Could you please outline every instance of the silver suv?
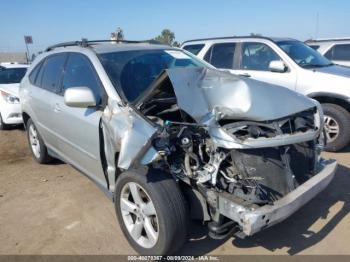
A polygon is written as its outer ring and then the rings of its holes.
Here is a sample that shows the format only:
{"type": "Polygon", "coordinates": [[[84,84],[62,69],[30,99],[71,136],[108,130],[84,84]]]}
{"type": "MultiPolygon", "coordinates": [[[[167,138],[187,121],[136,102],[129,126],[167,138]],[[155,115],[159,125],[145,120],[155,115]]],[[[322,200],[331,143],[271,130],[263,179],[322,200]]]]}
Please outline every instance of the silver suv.
{"type": "Polygon", "coordinates": [[[285,87],[310,97],[320,102],[323,108],[325,117],[325,131],[327,139],[327,144],[325,148],[328,151],[339,151],[348,145],[350,140],[350,68],[345,67],[334,64],[304,43],[291,38],[272,38],[255,36],[253,37],[227,37],[191,40],[183,43],[182,48],[194,53],[199,57],[207,61],[219,69],[230,71],[231,73],[285,87]]]}
{"type": "Polygon", "coordinates": [[[327,186],[333,177],[336,169],[336,162],[321,159],[323,118],[322,111],[319,103],[290,90],[219,71],[185,51],[167,46],[138,43],[105,43],[83,41],[57,45],[50,48],[36,59],[21,83],[20,95],[29,144],[35,160],[41,163],[49,163],[53,157],[65,161],[90,178],[114,201],[116,214],[124,234],[131,246],[141,254],[163,255],[176,252],[186,240],[189,217],[206,222],[212,238],[221,238],[234,233],[240,237],[250,236],[287,218],[327,186]]]}

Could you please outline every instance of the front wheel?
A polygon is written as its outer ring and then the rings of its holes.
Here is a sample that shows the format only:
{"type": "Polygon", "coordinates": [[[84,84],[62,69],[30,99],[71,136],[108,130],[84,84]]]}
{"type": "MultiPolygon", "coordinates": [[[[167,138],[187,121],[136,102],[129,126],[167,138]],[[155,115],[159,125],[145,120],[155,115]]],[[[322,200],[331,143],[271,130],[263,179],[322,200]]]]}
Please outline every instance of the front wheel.
{"type": "Polygon", "coordinates": [[[159,172],[151,171],[146,174],[140,174],[135,171],[127,171],[120,175],[117,181],[115,193],[115,206],[117,217],[121,226],[122,231],[130,244],[139,254],[146,255],[163,255],[172,254],[178,250],[186,240],[188,217],[184,198],[176,182],[170,177],[159,172]]]}
{"type": "Polygon", "coordinates": [[[323,109],[324,113],[324,127],[327,145],[326,143],[325,150],[331,152],[335,152],[340,150],[347,146],[350,140],[350,115],[348,111],[342,107],[334,104],[324,103],[326,104],[322,104],[323,109]]]}

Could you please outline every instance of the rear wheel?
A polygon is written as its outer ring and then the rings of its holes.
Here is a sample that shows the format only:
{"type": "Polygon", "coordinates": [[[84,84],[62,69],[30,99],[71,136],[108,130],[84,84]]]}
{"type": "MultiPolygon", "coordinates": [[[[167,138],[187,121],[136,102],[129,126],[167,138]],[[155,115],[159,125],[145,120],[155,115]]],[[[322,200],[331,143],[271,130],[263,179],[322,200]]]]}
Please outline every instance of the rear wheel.
{"type": "Polygon", "coordinates": [[[340,150],[347,146],[350,140],[350,115],[348,111],[342,107],[334,104],[329,104],[327,103],[322,105],[324,113],[324,129],[327,143],[325,147],[325,151],[335,152],[340,150]]]}
{"type": "Polygon", "coordinates": [[[29,119],[26,124],[27,128],[27,137],[30,148],[33,156],[36,161],[41,164],[46,164],[52,161],[51,157],[48,153],[47,148],[44,143],[36,127],[31,119],[29,119]]]}
{"type": "Polygon", "coordinates": [[[159,172],[151,171],[146,174],[139,174],[134,171],[128,171],[120,175],[116,183],[115,198],[115,203],[116,213],[123,232],[129,243],[139,254],[146,255],[163,255],[172,254],[178,250],[186,240],[188,219],[187,212],[183,196],[175,181],[170,177],[159,172]]]}
{"type": "Polygon", "coordinates": [[[8,125],[4,123],[2,117],[0,113],[0,130],[6,130],[8,127],[8,125]]]}

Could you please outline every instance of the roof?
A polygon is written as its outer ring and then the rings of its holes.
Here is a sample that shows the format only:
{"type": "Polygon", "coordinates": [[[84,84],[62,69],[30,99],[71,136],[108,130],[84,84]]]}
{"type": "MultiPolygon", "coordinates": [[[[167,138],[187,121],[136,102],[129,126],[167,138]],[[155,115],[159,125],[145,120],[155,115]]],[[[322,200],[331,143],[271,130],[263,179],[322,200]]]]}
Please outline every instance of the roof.
{"type": "Polygon", "coordinates": [[[274,37],[256,36],[231,36],[227,37],[220,37],[206,38],[198,39],[188,40],[182,43],[183,44],[190,42],[201,41],[219,40],[226,39],[262,39],[269,40],[274,42],[287,41],[296,40],[296,39],[284,37],[274,37]]]}
{"type": "Polygon", "coordinates": [[[95,52],[100,54],[102,53],[106,53],[123,51],[144,50],[149,50],[168,49],[172,49],[174,48],[166,45],[150,44],[145,43],[135,44],[127,44],[119,43],[121,44],[109,43],[105,43],[103,44],[99,44],[92,46],[95,52]]]}
{"type": "Polygon", "coordinates": [[[27,64],[11,63],[0,63],[1,68],[2,67],[9,68],[27,68],[30,66],[27,64]]]}

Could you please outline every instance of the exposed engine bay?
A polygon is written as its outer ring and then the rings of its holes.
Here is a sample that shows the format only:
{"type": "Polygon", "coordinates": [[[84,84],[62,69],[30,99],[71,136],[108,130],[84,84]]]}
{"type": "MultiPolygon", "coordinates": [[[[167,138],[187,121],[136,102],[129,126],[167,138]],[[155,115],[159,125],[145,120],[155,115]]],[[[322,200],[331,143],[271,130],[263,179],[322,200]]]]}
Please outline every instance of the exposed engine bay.
{"type": "MultiPolygon", "coordinates": [[[[153,164],[155,168],[165,169],[176,177],[190,184],[200,184],[220,192],[224,191],[253,204],[270,204],[282,197],[312,176],[315,172],[317,157],[316,140],[306,141],[302,143],[272,147],[266,147],[246,149],[228,149],[217,146],[212,139],[205,124],[199,124],[178,106],[176,97],[169,79],[167,79],[161,88],[152,93],[151,98],[141,104],[139,108],[142,113],[161,127],[152,144],[163,159],[153,164]]],[[[235,121],[222,119],[219,124],[226,132],[242,143],[246,140],[252,140],[262,138],[267,139],[282,135],[289,135],[311,131],[317,131],[314,120],[318,108],[314,107],[308,110],[286,117],[272,121],[235,121]]]]}
{"type": "MultiPolygon", "coordinates": [[[[121,111],[116,112],[110,121],[114,121],[114,125],[106,125],[106,130],[111,129],[109,137],[115,137],[115,141],[120,141],[120,148],[112,149],[119,152],[118,167],[124,169],[139,165],[169,173],[178,181],[182,181],[191,191],[198,192],[205,221],[210,221],[209,229],[216,237],[224,235],[234,227],[246,235],[251,235],[286,218],[319,192],[332,180],[336,167],[336,162],[327,164],[319,157],[323,144],[323,114],[319,103],[282,87],[274,86],[248,79],[243,80],[228,73],[202,68],[178,68],[164,71],[132,106],[136,113],[132,118],[128,117],[121,111]],[[130,130],[118,130],[117,125],[124,120],[130,122],[130,130]]],[[[109,159],[112,164],[114,159],[109,159]]]]}

